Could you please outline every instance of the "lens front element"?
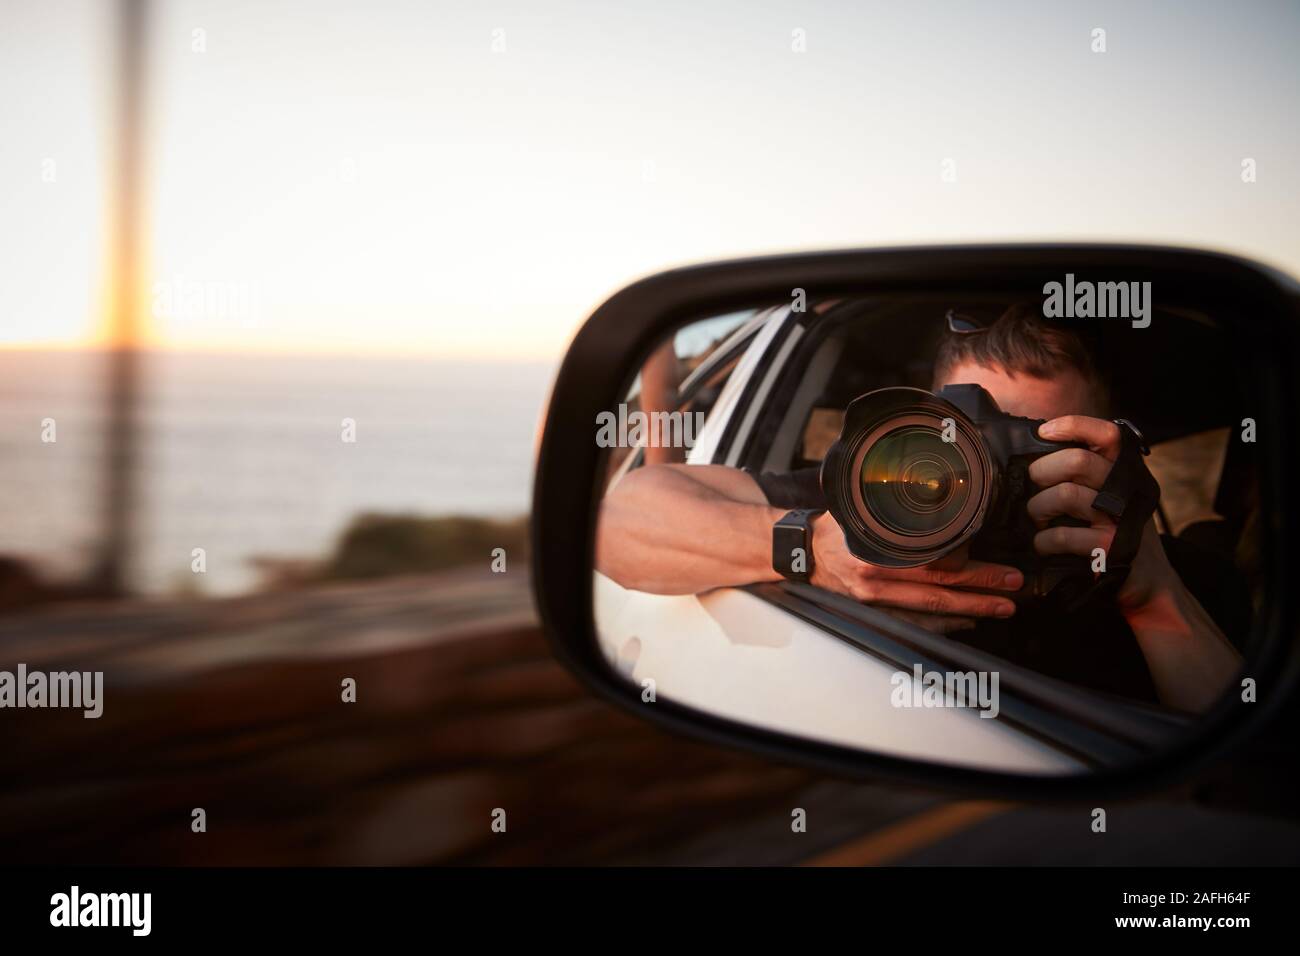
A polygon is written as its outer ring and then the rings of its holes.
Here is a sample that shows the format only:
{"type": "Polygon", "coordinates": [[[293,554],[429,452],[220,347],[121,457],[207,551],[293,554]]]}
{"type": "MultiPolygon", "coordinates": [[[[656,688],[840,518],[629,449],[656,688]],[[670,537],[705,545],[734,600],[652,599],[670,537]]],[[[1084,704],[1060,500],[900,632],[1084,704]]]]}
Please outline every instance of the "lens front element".
{"type": "Polygon", "coordinates": [[[896,429],[882,436],[868,447],[861,466],[860,487],[862,500],[877,522],[899,535],[933,536],[949,526],[962,514],[970,498],[972,487],[970,467],[956,442],[944,442],[938,429],[922,426],[910,426],[896,429]]]}

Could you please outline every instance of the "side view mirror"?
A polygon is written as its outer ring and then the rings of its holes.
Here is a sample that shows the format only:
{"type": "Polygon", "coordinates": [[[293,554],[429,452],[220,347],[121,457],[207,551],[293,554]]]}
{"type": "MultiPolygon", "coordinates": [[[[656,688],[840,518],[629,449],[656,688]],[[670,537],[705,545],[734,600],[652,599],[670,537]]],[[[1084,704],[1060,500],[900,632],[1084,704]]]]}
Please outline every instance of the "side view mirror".
{"type": "Polygon", "coordinates": [[[1296,692],[1300,674],[1290,542],[1300,540],[1300,505],[1293,490],[1300,448],[1290,432],[1300,401],[1296,284],[1258,264],[1210,252],[1110,245],[1026,245],[846,251],[730,261],[659,273],[621,290],[596,310],[573,340],[554,385],[538,454],[533,506],[533,575],[540,615],[557,656],[591,689],[661,726],[794,763],[972,794],[1044,799],[1132,792],[1172,783],[1259,732],[1296,692]]]}

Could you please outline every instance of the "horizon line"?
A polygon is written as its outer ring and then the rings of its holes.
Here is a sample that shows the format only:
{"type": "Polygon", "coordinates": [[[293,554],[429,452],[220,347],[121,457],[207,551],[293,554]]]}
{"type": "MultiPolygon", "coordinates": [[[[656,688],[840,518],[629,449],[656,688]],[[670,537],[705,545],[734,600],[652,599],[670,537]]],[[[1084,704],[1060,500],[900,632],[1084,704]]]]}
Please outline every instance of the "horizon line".
{"type": "MultiPolygon", "coordinates": [[[[134,346],[135,351],[145,354],[254,358],[302,358],[413,361],[429,360],[490,362],[500,364],[522,364],[560,361],[563,353],[533,354],[497,354],[477,352],[438,353],[420,350],[385,350],[310,348],[303,349],[271,347],[249,348],[224,346],[186,345],[154,342],[134,346]]],[[[70,342],[63,341],[43,342],[0,342],[0,353],[38,353],[111,352],[116,347],[112,343],[100,341],[70,342]]]]}

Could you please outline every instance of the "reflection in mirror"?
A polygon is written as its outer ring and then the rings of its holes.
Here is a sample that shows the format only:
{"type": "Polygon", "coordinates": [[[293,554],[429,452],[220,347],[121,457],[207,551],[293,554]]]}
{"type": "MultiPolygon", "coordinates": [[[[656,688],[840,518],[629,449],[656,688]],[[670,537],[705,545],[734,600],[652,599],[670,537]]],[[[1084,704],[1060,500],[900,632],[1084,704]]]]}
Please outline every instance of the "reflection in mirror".
{"type": "Polygon", "coordinates": [[[1168,747],[1225,693],[1241,694],[1259,600],[1256,482],[1248,390],[1233,376],[1227,318],[1152,299],[1137,283],[1082,298],[1071,277],[1066,300],[922,294],[785,303],[702,319],[679,329],[634,368],[624,400],[598,417],[597,443],[609,451],[596,538],[595,617],[603,655],[647,705],[662,699],[762,728],[893,756],[1009,772],[1064,776],[1138,761],[1168,747]]]}

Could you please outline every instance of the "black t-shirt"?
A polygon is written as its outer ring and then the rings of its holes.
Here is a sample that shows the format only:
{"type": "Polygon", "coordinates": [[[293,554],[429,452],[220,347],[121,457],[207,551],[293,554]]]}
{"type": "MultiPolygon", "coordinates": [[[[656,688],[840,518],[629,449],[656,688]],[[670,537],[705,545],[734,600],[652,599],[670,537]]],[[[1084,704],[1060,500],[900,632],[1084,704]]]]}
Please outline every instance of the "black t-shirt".
{"type": "MultiPolygon", "coordinates": [[[[1095,602],[1068,616],[1046,606],[1022,605],[1011,619],[982,619],[974,629],[955,632],[948,637],[1043,673],[1078,685],[1148,701],[1157,701],[1155,688],[1133,632],[1112,603],[1095,602]]],[[[1233,644],[1240,647],[1250,625],[1250,596],[1242,576],[1231,561],[1211,551],[1163,534],[1161,540],[1171,564],[1186,586],[1233,644]]],[[[783,508],[827,508],[816,467],[784,473],[768,472],[754,476],[770,505],[783,508]]]]}

